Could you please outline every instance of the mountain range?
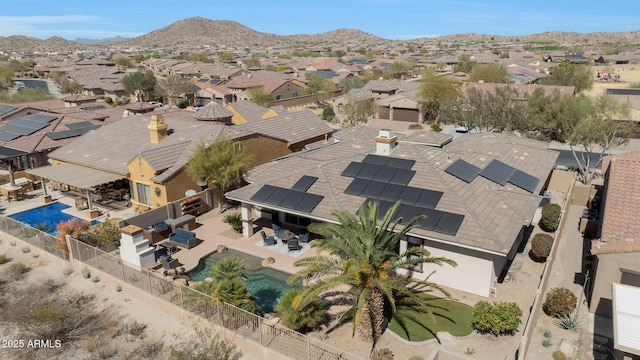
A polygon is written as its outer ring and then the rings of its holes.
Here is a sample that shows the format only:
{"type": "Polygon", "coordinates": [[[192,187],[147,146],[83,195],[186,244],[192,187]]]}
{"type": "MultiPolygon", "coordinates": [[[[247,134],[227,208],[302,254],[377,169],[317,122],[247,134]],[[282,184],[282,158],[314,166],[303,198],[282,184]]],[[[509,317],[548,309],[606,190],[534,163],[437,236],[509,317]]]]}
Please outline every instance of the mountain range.
{"type": "MultiPolygon", "coordinates": [[[[389,43],[401,43],[405,41],[384,39],[363,31],[352,29],[341,29],[318,34],[281,35],[259,32],[234,21],[208,19],[200,17],[191,17],[135,38],[115,38],[98,40],[78,39],[71,41],[56,36],[44,40],[19,35],[0,38],[0,51],[71,51],[97,47],[118,47],[123,48],[136,47],[145,49],[184,46],[222,45],[234,47],[323,46],[356,45],[371,45],[389,43]]],[[[518,42],[550,42],[564,46],[612,46],[620,44],[640,44],[640,30],[631,32],[599,32],[584,34],[572,32],[550,32],[521,36],[505,36],[478,34],[459,34],[443,36],[435,38],[422,38],[407,41],[426,43],[463,43],[483,41],[491,43],[518,42]]]]}

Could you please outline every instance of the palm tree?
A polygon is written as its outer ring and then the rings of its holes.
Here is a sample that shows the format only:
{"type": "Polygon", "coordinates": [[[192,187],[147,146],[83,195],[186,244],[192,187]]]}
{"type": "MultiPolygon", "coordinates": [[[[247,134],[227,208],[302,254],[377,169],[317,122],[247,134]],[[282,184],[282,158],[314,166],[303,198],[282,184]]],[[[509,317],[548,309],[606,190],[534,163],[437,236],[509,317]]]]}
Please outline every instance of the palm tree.
{"type": "Polygon", "coordinates": [[[316,328],[324,318],[328,307],[328,303],[320,297],[315,298],[304,307],[294,306],[299,300],[300,289],[291,289],[283,294],[275,308],[277,312],[282,313],[281,317],[281,321],[283,325],[291,329],[302,332],[316,328]]]}
{"type": "Polygon", "coordinates": [[[308,230],[321,235],[325,238],[311,243],[324,251],[319,255],[298,260],[295,265],[304,268],[289,279],[290,284],[302,279],[310,281],[300,294],[300,298],[295,305],[301,308],[328,291],[339,291],[347,285],[346,295],[354,299],[354,305],[343,317],[353,319],[352,336],[357,330],[363,339],[373,341],[373,348],[384,330],[385,322],[396,313],[396,303],[400,299],[414,303],[424,311],[431,312],[429,306],[420,295],[421,290],[436,289],[449,296],[445,290],[430,282],[413,279],[408,275],[402,274],[398,270],[412,267],[425,263],[457,265],[454,261],[441,257],[431,257],[429,252],[422,247],[410,247],[401,253],[397,251],[399,243],[425,216],[418,216],[399,226],[404,220],[400,218],[392,221],[399,204],[398,202],[388,210],[382,220],[378,222],[378,203],[368,202],[360,207],[357,219],[354,214],[345,210],[334,210],[333,214],[340,224],[323,223],[310,225],[308,230]],[[389,310],[385,319],[385,309],[389,310]]]}
{"type": "Polygon", "coordinates": [[[246,280],[246,276],[243,274],[244,268],[244,260],[236,256],[232,256],[230,257],[226,257],[222,259],[213,265],[209,273],[210,277],[214,279],[215,282],[220,282],[224,280],[230,280],[235,279],[242,280],[246,280]]]}
{"type": "Polygon", "coordinates": [[[255,301],[257,298],[251,294],[244,284],[239,279],[227,279],[220,282],[215,290],[214,297],[221,301],[240,308],[244,310],[255,314],[262,315],[263,311],[255,301]]]}

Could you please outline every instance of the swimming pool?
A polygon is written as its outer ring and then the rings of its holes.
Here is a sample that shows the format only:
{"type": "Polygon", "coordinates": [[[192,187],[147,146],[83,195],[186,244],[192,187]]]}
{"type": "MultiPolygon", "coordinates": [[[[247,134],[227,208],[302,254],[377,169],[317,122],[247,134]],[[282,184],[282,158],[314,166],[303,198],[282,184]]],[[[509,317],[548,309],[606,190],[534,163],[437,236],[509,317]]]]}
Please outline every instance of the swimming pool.
{"type": "MultiPolygon", "coordinates": [[[[65,222],[75,218],[79,220],[84,220],[63,212],[61,211],[72,206],[58,202],[54,202],[49,204],[14,214],[7,216],[13,219],[28,224],[33,227],[35,227],[41,224],[46,223],[49,227],[47,232],[54,235],[56,232],[56,227],[59,222],[65,222]]],[[[95,220],[91,221],[91,225],[95,225],[99,222],[95,220]]]]}
{"type": "Polygon", "coordinates": [[[295,288],[300,286],[290,286],[286,282],[290,274],[277,270],[271,268],[263,267],[260,262],[264,259],[230,249],[225,253],[214,253],[206,257],[201,259],[197,267],[188,273],[189,277],[194,281],[202,281],[209,276],[209,273],[212,266],[223,257],[236,256],[244,259],[245,270],[244,273],[247,278],[244,283],[247,288],[253,295],[257,297],[256,303],[261,307],[264,312],[273,312],[274,307],[278,302],[280,298],[287,290],[295,288]]]}

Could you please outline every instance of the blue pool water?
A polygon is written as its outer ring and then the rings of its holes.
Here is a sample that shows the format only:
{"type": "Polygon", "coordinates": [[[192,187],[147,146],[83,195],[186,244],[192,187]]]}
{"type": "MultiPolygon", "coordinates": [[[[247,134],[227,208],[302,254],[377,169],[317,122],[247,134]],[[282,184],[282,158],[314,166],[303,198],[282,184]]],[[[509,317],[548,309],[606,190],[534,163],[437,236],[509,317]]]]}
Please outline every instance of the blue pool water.
{"type": "MultiPolygon", "coordinates": [[[[48,233],[52,234],[56,234],[56,227],[59,222],[65,222],[77,217],[61,212],[63,210],[72,206],[57,202],[49,204],[11,215],[7,216],[13,219],[30,225],[34,227],[41,224],[46,223],[49,225],[48,233]]],[[[99,221],[93,220],[90,225],[95,225],[99,221]]]]}
{"type": "Polygon", "coordinates": [[[200,260],[198,266],[193,270],[187,273],[192,281],[202,281],[209,276],[209,273],[212,266],[223,257],[236,256],[244,259],[245,267],[244,275],[248,278],[243,282],[248,290],[257,298],[256,302],[262,309],[266,313],[273,312],[274,307],[278,302],[282,294],[297,286],[290,286],[286,282],[290,275],[284,272],[270,268],[266,268],[261,265],[263,259],[240,252],[232,250],[228,250],[225,254],[214,253],[200,260]]]}

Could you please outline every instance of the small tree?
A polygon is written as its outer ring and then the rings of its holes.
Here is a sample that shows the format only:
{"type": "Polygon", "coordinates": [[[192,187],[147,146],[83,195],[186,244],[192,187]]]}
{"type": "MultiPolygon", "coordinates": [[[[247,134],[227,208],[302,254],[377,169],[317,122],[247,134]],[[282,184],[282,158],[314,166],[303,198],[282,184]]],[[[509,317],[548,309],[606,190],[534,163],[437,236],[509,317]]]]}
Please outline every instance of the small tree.
{"type": "Polygon", "coordinates": [[[577,303],[577,298],[569,289],[562,287],[554,288],[548,292],[543,305],[543,309],[546,314],[550,316],[560,318],[570,314],[576,307],[577,303]]]}
{"type": "Polygon", "coordinates": [[[149,94],[155,89],[156,84],[156,80],[155,76],[152,71],[149,70],[145,72],[136,72],[126,75],[122,78],[121,82],[126,92],[131,95],[135,95],[138,101],[145,101],[149,98],[149,94]]]}
{"type": "Polygon", "coordinates": [[[68,252],[68,249],[66,241],[66,234],[74,238],[80,238],[87,233],[91,225],[88,221],[82,220],[78,221],[77,217],[65,222],[59,222],[56,227],[57,233],[56,249],[60,250],[65,256],[68,252]]]}
{"type": "Polygon", "coordinates": [[[474,66],[469,76],[469,80],[473,82],[483,81],[489,83],[506,83],[508,79],[506,68],[504,65],[498,64],[481,64],[474,66]]]}
{"type": "Polygon", "coordinates": [[[266,92],[263,86],[256,86],[258,87],[253,87],[248,90],[248,94],[251,101],[259,105],[266,107],[270,107],[274,100],[274,98],[271,94],[266,92]]]}
{"type": "Polygon", "coordinates": [[[335,114],[331,106],[328,106],[323,109],[322,116],[323,120],[328,121],[332,120],[335,116],[335,114]]]}
{"type": "Polygon", "coordinates": [[[304,307],[300,306],[300,301],[299,290],[293,289],[283,294],[275,308],[276,311],[281,313],[281,320],[283,325],[291,329],[302,332],[314,329],[322,322],[326,313],[328,305],[326,301],[318,297],[307,304],[304,307]]]}
{"type": "Polygon", "coordinates": [[[517,329],[521,322],[522,311],[515,302],[510,302],[490,303],[486,301],[480,301],[473,307],[472,325],[474,329],[481,333],[490,333],[496,336],[503,335],[512,335],[517,329]]]}
{"type": "Polygon", "coordinates": [[[233,183],[239,179],[243,170],[248,166],[250,159],[244,152],[242,148],[237,146],[231,139],[224,137],[217,140],[208,147],[203,141],[197,145],[194,151],[191,159],[188,163],[186,169],[195,181],[213,182],[218,188],[218,193],[221,213],[223,209],[224,199],[224,194],[230,187],[233,183]]]}
{"type": "Polygon", "coordinates": [[[541,219],[539,224],[541,228],[545,231],[549,232],[553,232],[557,230],[559,223],[561,215],[561,208],[559,204],[550,203],[545,205],[542,209],[541,219]]]}

